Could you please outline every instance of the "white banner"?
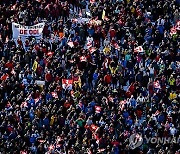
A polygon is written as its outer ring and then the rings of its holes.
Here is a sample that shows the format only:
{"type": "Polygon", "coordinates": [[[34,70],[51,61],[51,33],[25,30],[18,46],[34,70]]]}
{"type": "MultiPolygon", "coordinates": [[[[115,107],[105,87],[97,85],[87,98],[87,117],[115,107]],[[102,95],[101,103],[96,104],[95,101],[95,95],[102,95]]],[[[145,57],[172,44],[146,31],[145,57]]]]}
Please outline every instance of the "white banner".
{"type": "Polygon", "coordinates": [[[31,26],[24,26],[16,23],[12,23],[12,29],[13,35],[13,39],[17,39],[19,35],[23,39],[31,36],[36,38],[37,39],[43,38],[42,37],[43,32],[42,34],[45,24],[46,23],[41,23],[31,26]]]}

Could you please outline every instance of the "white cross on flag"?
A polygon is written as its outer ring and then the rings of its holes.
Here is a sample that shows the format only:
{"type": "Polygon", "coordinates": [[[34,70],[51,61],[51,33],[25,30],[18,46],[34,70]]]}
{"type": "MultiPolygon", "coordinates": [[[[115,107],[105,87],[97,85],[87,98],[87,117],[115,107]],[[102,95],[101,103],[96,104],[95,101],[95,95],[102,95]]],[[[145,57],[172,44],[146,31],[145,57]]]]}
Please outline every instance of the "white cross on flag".
{"type": "Polygon", "coordinates": [[[55,53],[53,52],[48,52],[47,55],[49,56],[51,56],[55,53]]]}
{"type": "Polygon", "coordinates": [[[90,3],[95,3],[96,0],[90,0],[90,3]]]}
{"type": "Polygon", "coordinates": [[[88,40],[87,45],[87,49],[90,49],[92,46],[92,41],[90,40],[88,40]]]}
{"type": "Polygon", "coordinates": [[[180,30],[180,21],[178,21],[176,25],[176,30],[180,30]]]}
{"type": "Polygon", "coordinates": [[[139,46],[135,48],[134,51],[136,53],[143,53],[144,51],[143,47],[141,46],[139,46]]]}
{"type": "Polygon", "coordinates": [[[72,89],[73,80],[71,79],[62,79],[62,85],[63,89],[73,90],[72,89]]]}
{"type": "Polygon", "coordinates": [[[99,106],[95,106],[95,112],[97,113],[101,113],[101,107],[99,106]]]}
{"type": "Polygon", "coordinates": [[[74,47],[74,43],[71,41],[67,43],[71,48],[74,47]]]}
{"type": "Polygon", "coordinates": [[[48,148],[49,151],[51,151],[55,149],[55,146],[54,145],[50,145],[48,148]]]}
{"type": "Polygon", "coordinates": [[[91,54],[96,51],[96,48],[94,47],[90,47],[89,50],[91,54]]]}
{"type": "Polygon", "coordinates": [[[159,81],[155,81],[153,85],[154,85],[154,88],[159,89],[161,88],[159,81]]]}
{"type": "Polygon", "coordinates": [[[35,100],[34,98],[35,103],[39,102],[40,98],[36,98],[35,100]]]}
{"type": "Polygon", "coordinates": [[[81,56],[80,59],[81,62],[86,62],[87,60],[88,59],[84,56],[81,56]]]}
{"type": "Polygon", "coordinates": [[[24,107],[28,107],[26,100],[25,102],[22,102],[21,107],[21,108],[24,107]]]}
{"type": "Polygon", "coordinates": [[[51,92],[52,96],[52,97],[57,98],[58,98],[57,92],[51,92]]]}
{"type": "Polygon", "coordinates": [[[170,34],[171,36],[176,34],[177,32],[176,27],[172,27],[170,30],[170,34]]]}

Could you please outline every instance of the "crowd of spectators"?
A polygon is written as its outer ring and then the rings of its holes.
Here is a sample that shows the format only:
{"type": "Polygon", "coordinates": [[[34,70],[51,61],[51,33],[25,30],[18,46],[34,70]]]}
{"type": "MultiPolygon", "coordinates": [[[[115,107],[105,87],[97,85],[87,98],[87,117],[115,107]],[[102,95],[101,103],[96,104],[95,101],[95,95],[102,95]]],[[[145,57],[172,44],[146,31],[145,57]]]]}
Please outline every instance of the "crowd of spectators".
{"type": "Polygon", "coordinates": [[[129,138],[132,134],[139,133],[143,138],[162,137],[167,138],[180,137],[180,62],[180,44],[179,37],[180,23],[179,0],[56,0],[0,0],[0,7],[0,153],[5,154],[29,153],[36,154],[46,153],[93,154],[99,153],[106,154],[136,153],[161,154],[180,154],[180,142],[162,143],[147,143],[144,139],[141,146],[134,148],[129,144],[129,138]],[[43,38],[39,40],[30,36],[24,40],[20,37],[16,40],[12,38],[12,22],[30,26],[42,22],[46,22],[43,32],[43,38]],[[72,80],[72,89],[63,88],[61,79],[72,80]]]}

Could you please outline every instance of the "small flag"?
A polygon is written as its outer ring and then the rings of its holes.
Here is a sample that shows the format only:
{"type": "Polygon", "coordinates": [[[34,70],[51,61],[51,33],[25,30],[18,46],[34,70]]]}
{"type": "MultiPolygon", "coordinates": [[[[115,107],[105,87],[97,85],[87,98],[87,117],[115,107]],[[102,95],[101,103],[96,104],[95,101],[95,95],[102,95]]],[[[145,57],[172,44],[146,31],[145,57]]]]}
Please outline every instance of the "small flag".
{"type": "Polygon", "coordinates": [[[39,102],[40,98],[36,98],[35,100],[34,98],[35,103],[39,102]]]}
{"type": "Polygon", "coordinates": [[[15,10],[16,8],[16,4],[12,6],[11,9],[11,10],[15,10]]]}
{"type": "Polygon", "coordinates": [[[90,130],[92,131],[96,131],[98,127],[99,126],[97,126],[93,124],[90,126],[90,130]]]}
{"type": "Polygon", "coordinates": [[[9,76],[7,73],[5,74],[2,76],[1,75],[1,80],[5,80],[3,81],[7,80],[7,79],[9,76]]]}
{"type": "Polygon", "coordinates": [[[25,102],[22,102],[20,107],[22,108],[23,107],[28,107],[26,100],[25,102]]]}
{"type": "Polygon", "coordinates": [[[57,92],[51,92],[52,96],[52,97],[57,98],[58,98],[58,96],[57,92]]]}
{"type": "Polygon", "coordinates": [[[95,106],[95,112],[97,113],[101,113],[101,107],[99,106],[95,106]]]}
{"type": "Polygon", "coordinates": [[[140,53],[144,52],[144,50],[142,46],[139,46],[135,48],[134,51],[136,53],[140,53]]]}
{"type": "Polygon", "coordinates": [[[20,154],[28,154],[27,151],[20,151],[20,154]]]}
{"type": "Polygon", "coordinates": [[[154,88],[159,89],[161,88],[159,81],[155,81],[153,85],[154,85],[154,88]]]}
{"type": "Polygon", "coordinates": [[[51,151],[55,149],[55,146],[54,145],[50,145],[48,148],[49,151],[51,151]]]}
{"type": "Polygon", "coordinates": [[[53,56],[54,52],[48,52],[47,55],[49,56],[53,56]]]}
{"type": "Polygon", "coordinates": [[[95,3],[96,0],[90,0],[90,2],[91,4],[95,3]]]}
{"type": "Polygon", "coordinates": [[[71,41],[67,43],[71,48],[75,46],[74,45],[73,41],[71,41]]]}
{"type": "Polygon", "coordinates": [[[161,111],[157,110],[154,115],[156,116],[160,114],[160,112],[161,111]]]}
{"type": "Polygon", "coordinates": [[[172,27],[170,30],[170,34],[171,36],[177,34],[177,32],[176,27],[172,27]]]}
{"type": "Polygon", "coordinates": [[[87,60],[88,59],[84,56],[81,56],[80,59],[81,62],[86,62],[87,60]]]}
{"type": "Polygon", "coordinates": [[[63,89],[66,89],[71,90],[72,88],[73,80],[71,79],[62,79],[62,85],[63,89]]]}
{"type": "Polygon", "coordinates": [[[15,75],[17,73],[13,70],[15,69],[12,69],[11,74],[15,75]]]}
{"type": "Polygon", "coordinates": [[[90,39],[87,43],[87,49],[90,49],[92,46],[92,41],[90,39]]]}
{"type": "Polygon", "coordinates": [[[180,21],[178,21],[176,25],[176,30],[180,30],[180,21]]]}
{"type": "Polygon", "coordinates": [[[72,22],[78,22],[78,19],[74,18],[73,20],[72,18],[72,22]]]}
{"type": "Polygon", "coordinates": [[[119,43],[114,42],[116,43],[113,43],[112,45],[115,49],[119,49],[121,47],[117,44],[119,43]]]}
{"type": "Polygon", "coordinates": [[[96,50],[96,48],[94,47],[90,47],[89,50],[91,54],[95,52],[96,50]]]}
{"type": "Polygon", "coordinates": [[[78,103],[78,106],[82,111],[84,107],[84,105],[81,101],[78,103]]]}

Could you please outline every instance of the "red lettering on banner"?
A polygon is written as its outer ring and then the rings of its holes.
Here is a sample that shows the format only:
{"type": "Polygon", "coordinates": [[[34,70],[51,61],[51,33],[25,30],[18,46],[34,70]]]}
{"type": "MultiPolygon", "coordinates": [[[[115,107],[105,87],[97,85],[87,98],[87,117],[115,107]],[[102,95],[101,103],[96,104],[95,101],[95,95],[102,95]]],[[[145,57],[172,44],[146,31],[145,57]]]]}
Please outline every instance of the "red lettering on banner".
{"type": "Polygon", "coordinates": [[[27,35],[27,30],[24,30],[24,34],[27,35]]]}
{"type": "Polygon", "coordinates": [[[20,30],[20,34],[23,34],[23,30],[20,30]]]}
{"type": "Polygon", "coordinates": [[[37,30],[29,30],[29,34],[31,35],[35,35],[39,34],[39,31],[37,30]]]}

